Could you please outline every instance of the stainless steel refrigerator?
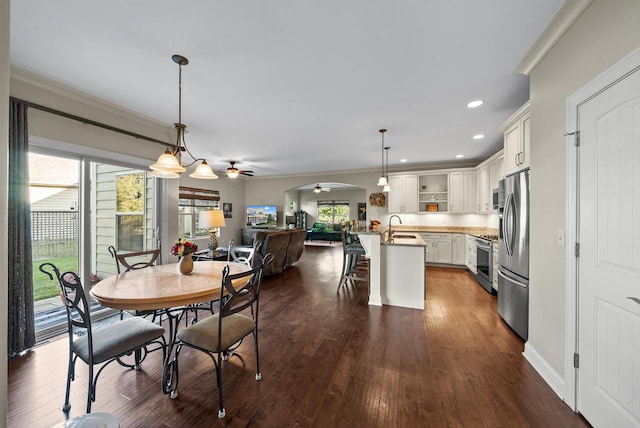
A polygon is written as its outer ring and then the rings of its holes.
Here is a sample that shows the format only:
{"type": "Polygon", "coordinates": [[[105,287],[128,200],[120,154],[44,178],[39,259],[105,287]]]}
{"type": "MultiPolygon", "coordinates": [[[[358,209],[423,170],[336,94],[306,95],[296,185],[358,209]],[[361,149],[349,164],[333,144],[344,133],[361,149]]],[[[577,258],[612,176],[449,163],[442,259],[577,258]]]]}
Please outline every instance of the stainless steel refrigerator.
{"type": "Polygon", "coordinates": [[[498,284],[498,311],[507,324],[523,339],[527,341],[528,335],[529,295],[529,171],[526,170],[506,177],[500,183],[500,191],[504,191],[504,199],[499,209],[499,261],[498,284]]]}

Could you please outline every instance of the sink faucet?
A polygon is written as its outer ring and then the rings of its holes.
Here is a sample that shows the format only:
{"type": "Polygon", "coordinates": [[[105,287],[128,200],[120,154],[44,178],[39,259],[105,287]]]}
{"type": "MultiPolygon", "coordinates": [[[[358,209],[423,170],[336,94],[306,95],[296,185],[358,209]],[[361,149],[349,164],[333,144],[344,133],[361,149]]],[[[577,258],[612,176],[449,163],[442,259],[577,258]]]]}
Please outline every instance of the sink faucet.
{"type": "Polygon", "coordinates": [[[396,214],[389,216],[388,227],[389,238],[391,238],[392,233],[391,228],[391,222],[394,217],[398,219],[399,223],[402,224],[402,221],[399,215],[394,215],[396,214]]]}

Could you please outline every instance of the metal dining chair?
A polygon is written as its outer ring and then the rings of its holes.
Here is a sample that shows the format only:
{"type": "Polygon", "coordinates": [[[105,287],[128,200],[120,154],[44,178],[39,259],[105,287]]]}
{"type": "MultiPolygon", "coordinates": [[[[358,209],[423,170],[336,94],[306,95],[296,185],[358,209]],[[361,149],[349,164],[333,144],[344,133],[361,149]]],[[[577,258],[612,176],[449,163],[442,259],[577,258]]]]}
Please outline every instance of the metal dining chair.
{"type": "Polygon", "coordinates": [[[96,387],[98,378],[104,368],[114,361],[125,367],[140,370],[141,364],[149,352],[161,349],[163,354],[162,361],[166,359],[166,342],[164,337],[165,329],[150,321],[140,317],[133,317],[119,321],[97,330],[93,330],[89,309],[89,305],[80,279],[75,272],[67,272],[61,273],[55,265],[50,263],[44,263],[38,268],[52,280],[56,279],[61,289],[61,296],[66,309],[68,327],[69,351],[66,391],[63,412],[68,415],[71,407],[70,400],[70,391],[71,383],[75,377],[75,365],[78,357],[89,366],[87,401],[86,413],[90,413],[92,404],[96,398],[96,387]],[[123,357],[133,355],[133,363],[124,362],[123,357]],[[75,336],[76,329],[82,329],[84,336],[75,336]],[[94,366],[101,364],[100,367],[94,377],[94,366]]]}
{"type": "Polygon", "coordinates": [[[174,359],[169,363],[173,381],[170,396],[173,400],[179,396],[177,392],[179,377],[178,361],[183,348],[188,347],[203,352],[211,358],[215,366],[219,400],[218,418],[224,418],[226,414],[223,404],[222,385],[222,364],[240,345],[244,337],[252,333],[254,340],[254,347],[256,358],[256,381],[261,380],[262,376],[260,371],[258,345],[258,316],[260,288],[262,280],[263,268],[273,260],[273,255],[269,253],[265,257],[261,265],[248,271],[236,274],[230,274],[228,265],[224,268],[222,282],[220,290],[220,305],[219,312],[188,327],[177,334],[177,345],[174,359]],[[241,288],[236,289],[238,283],[246,283],[241,288]],[[249,310],[248,314],[240,312],[249,310]]]}

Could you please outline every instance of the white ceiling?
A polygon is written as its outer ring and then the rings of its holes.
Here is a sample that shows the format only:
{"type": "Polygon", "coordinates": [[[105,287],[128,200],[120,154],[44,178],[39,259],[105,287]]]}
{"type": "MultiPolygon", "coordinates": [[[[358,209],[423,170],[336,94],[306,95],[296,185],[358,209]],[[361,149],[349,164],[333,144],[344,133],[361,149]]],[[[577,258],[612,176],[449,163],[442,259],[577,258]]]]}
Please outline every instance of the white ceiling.
{"type": "Polygon", "coordinates": [[[464,154],[463,160],[482,160],[497,151],[503,142],[498,127],[528,99],[528,77],[511,73],[563,4],[565,0],[487,0],[483,1],[401,0],[273,0],[269,1],[171,0],[107,1],[65,0],[13,0],[11,6],[11,63],[170,124],[178,120],[178,67],[171,59],[172,53],[186,56],[191,63],[183,69],[183,122],[188,125],[187,146],[197,157],[205,157],[216,170],[227,168],[229,160],[237,160],[240,169],[253,169],[258,176],[380,168],[381,156],[380,128],[387,128],[390,170],[432,163],[457,162],[455,155],[464,154]],[[466,109],[467,101],[483,99],[485,105],[475,110],[466,109]],[[473,134],[485,134],[483,141],[472,140],[473,134]],[[410,162],[400,165],[401,157],[410,162]]]}

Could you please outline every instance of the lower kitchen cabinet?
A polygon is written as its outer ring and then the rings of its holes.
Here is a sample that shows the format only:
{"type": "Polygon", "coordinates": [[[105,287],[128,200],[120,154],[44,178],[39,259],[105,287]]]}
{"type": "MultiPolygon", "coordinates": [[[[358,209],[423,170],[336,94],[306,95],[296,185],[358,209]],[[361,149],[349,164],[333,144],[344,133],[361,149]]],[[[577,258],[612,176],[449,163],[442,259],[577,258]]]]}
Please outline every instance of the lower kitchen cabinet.
{"type": "Polygon", "coordinates": [[[452,264],[457,265],[465,265],[465,249],[466,243],[465,234],[452,234],[452,264]]]}
{"type": "Polygon", "coordinates": [[[448,233],[425,233],[420,235],[427,245],[426,262],[429,263],[452,264],[452,234],[448,233]]]}
{"type": "Polygon", "coordinates": [[[466,256],[466,266],[473,274],[477,274],[477,253],[476,238],[471,235],[465,235],[466,239],[466,248],[465,252],[466,256]]]}

